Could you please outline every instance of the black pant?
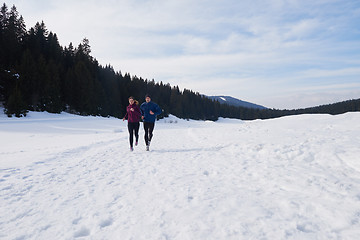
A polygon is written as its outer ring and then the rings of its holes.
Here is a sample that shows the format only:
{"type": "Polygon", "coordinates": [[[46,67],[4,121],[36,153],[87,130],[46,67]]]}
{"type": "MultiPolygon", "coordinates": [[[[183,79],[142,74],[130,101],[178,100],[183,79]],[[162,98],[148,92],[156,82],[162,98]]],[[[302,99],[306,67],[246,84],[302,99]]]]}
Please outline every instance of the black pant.
{"type": "Polygon", "coordinates": [[[155,123],[147,122],[143,122],[145,133],[144,140],[145,138],[145,144],[148,146],[149,145],[151,140],[153,136],[153,131],[155,123]]]}
{"type": "Polygon", "coordinates": [[[129,135],[130,146],[133,147],[133,135],[135,135],[136,141],[137,142],[138,142],[139,134],[138,135],[140,123],[138,122],[128,122],[128,129],[129,133],[130,137],[129,135]]]}

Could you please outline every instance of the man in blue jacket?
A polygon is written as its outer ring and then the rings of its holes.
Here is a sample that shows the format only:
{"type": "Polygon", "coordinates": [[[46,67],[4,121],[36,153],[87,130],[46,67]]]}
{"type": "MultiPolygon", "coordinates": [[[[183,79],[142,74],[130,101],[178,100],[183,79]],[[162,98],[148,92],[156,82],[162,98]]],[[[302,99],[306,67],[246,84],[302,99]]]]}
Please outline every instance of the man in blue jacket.
{"type": "Polygon", "coordinates": [[[149,151],[149,148],[151,140],[153,136],[153,131],[155,124],[156,116],[162,113],[162,111],[160,107],[155,103],[151,101],[151,97],[148,93],[145,97],[145,102],[141,104],[140,108],[142,115],[143,122],[145,133],[145,138],[144,136],[146,146],[146,150],[149,151]]]}

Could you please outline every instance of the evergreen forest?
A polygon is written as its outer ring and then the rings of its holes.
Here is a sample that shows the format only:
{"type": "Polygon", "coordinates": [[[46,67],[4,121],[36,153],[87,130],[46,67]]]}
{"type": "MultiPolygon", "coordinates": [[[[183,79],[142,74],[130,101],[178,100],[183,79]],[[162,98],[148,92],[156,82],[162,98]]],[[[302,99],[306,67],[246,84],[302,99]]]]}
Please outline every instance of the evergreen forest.
{"type": "Polygon", "coordinates": [[[89,39],[85,38],[75,47],[71,42],[67,47],[60,46],[57,35],[47,29],[43,20],[27,31],[24,19],[18,12],[15,6],[9,7],[4,3],[0,10],[0,101],[4,108],[7,115],[19,117],[26,116],[27,111],[47,111],[51,113],[69,112],[75,114],[122,118],[125,114],[129,96],[133,96],[141,102],[143,101],[145,94],[149,93],[154,101],[163,109],[162,117],[172,114],[180,118],[189,119],[216,120],[220,117],[236,118],[245,120],[274,118],[289,115],[309,113],[318,113],[339,114],[351,111],[360,111],[360,99],[350,100],[338,103],[309,108],[292,110],[258,109],[231,106],[214,101],[199,93],[186,89],[181,90],[178,86],[172,86],[167,83],[157,82],[119,71],[115,71],[111,65],[102,66],[91,54],[91,49],[89,39]]]}

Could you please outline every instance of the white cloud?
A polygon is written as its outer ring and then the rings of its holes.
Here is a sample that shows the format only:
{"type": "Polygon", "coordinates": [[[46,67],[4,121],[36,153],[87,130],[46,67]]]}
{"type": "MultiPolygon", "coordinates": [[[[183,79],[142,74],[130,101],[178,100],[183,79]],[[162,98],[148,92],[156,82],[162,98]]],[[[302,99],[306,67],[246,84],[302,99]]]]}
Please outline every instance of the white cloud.
{"type": "Polygon", "coordinates": [[[331,69],[310,69],[303,72],[301,77],[304,78],[326,78],[330,79],[342,77],[347,77],[351,76],[356,78],[359,83],[360,86],[360,67],[356,67],[358,68],[351,68],[331,69]]]}
{"type": "Polygon", "coordinates": [[[311,37],[318,32],[319,32],[319,27],[322,27],[317,19],[301,19],[300,21],[293,24],[289,26],[289,31],[284,34],[285,39],[301,39],[309,37],[311,37]]]}

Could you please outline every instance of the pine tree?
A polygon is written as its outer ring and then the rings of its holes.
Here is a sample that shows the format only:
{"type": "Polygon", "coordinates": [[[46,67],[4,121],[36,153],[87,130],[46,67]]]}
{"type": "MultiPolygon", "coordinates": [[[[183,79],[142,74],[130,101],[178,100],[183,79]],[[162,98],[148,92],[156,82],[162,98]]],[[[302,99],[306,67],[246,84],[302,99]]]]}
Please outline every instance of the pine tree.
{"type": "Polygon", "coordinates": [[[171,91],[170,101],[170,105],[171,113],[176,116],[182,118],[184,118],[182,106],[181,101],[181,93],[178,86],[174,87],[173,87],[171,91]]]}
{"type": "Polygon", "coordinates": [[[10,118],[13,114],[17,117],[27,116],[26,115],[27,111],[25,107],[25,105],[22,98],[21,91],[17,88],[16,88],[13,93],[14,94],[11,94],[5,106],[6,106],[6,110],[5,112],[10,118]]]}
{"type": "Polygon", "coordinates": [[[31,51],[28,49],[24,51],[21,59],[20,64],[17,68],[21,77],[21,82],[20,87],[23,94],[23,99],[29,110],[35,110],[37,106],[37,102],[39,97],[38,88],[38,73],[34,70],[37,68],[35,60],[32,55],[31,51]]]}
{"type": "Polygon", "coordinates": [[[50,32],[47,38],[46,51],[45,55],[47,55],[49,60],[50,59],[51,59],[57,62],[60,62],[63,55],[63,50],[59,43],[57,36],[57,35],[50,32]]]}
{"type": "Polygon", "coordinates": [[[24,103],[20,88],[19,87],[19,80],[20,76],[17,74],[13,74],[10,80],[10,81],[14,86],[11,93],[5,102],[5,112],[10,118],[13,114],[17,117],[26,116],[27,111],[25,103],[24,103]]]}
{"type": "Polygon", "coordinates": [[[95,88],[94,80],[89,70],[83,61],[79,61],[75,66],[74,72],[75,74],[75,81],[74,85],[76,93],[75,99],[74,103],[77,111],[81,112],[85,115],[94,115],[96,112],[96,107],[97,107],[95,103],[97,99],[96,99],[94,94],[95,88]]]}
{"type": "Polygon", "coordinates": [[[90,55],[91,51],[91,48],[89,44],[89,40],[86,38],[84,38],[81,43],[80,43],[78,47],[77,54],[80,54],[80,56],[83,56],[90,60],[92,59],[90,55]]]}
{"type": "Polygon", "coordinates": [[[21,57],[21,52],[22,48],[21,44],[26,33],[25,25],[22,17],[20,17],[15,6],[13,6],[9,13],[7,7],[5,3],[1,8],[0,13],[0,54],[1,52],[0,66],[7,68],[9,68],[15,64],[17,60],[21,57]]]}
{"type": "Polygon", "coordinates": [[[16,38],[17,42],[21,42],[23,41],[25,36],[26,36],[26,26],[24,20],[22,16],[19,17],[19,14],[15,5],[11,8],[9,20],[9,25],[10,31],[13,31],[16,38]]]}
{"type": "Polygon", "coordinates": [[[5,70],[3,69],[5,66],[6,61],[5,54],[5,49],[6,49],[4,36],[8,23],[8,16],[7,7],[5,3],[4,3],[0,10],[0,71],[5,70]]]}
{"type": "Polygon", "coordinates": [[[75,78],[74,67],[70,67],[72,68],[69,68],[64,76],[62,91],[62,95],[66,106],[64,107],[66,108],[68,112],[77,113],[76,110],[77,107],[76,104],[77,91],[75,87],[75,78]]]}
{"type": "Polygon", "coordinates": [[[51,60],[48,65],[47,67],[49,75],[48,82],[46,83],[45,90],[46,91],[45,98],[45,110],[52,113],[59,113],[64,110],[64,105],[62,101],[61,94],[60,83],[59,66],[52,60],[51,60]]]}

